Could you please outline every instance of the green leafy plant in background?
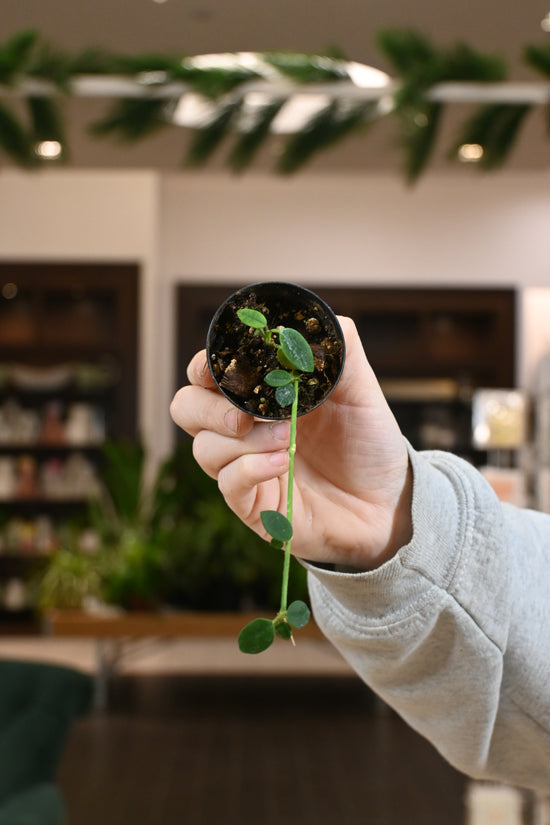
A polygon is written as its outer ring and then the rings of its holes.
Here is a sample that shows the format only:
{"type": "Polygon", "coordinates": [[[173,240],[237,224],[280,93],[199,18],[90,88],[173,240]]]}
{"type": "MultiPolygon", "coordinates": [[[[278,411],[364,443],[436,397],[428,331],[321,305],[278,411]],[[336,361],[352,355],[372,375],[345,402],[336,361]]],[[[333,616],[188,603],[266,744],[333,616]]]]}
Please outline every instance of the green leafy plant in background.
{"type": "MultiPolygon", "coordinates": [[[[279,565],[273,555],[264,552],[265,542],[242,523],[229,509],[219,494],[216,482],[205,474],[193,459],[190,440],[178,444],[170,456],[163,462],[150,483],[146,481],[146,453],[141,445],[131,442],[110,442],[104,446],[102,471],[104,486],[101,496],[91,503],[87,514],[64,531],[61,545],[34,583],[37,603],[42,610],[57,608],[82,609],[91,600],[125,608],[160,609],[226,610],[255,609],[271,603],[276,596],[280,581],[279,565]],[[80,537],[95,535],[94,545],[87,548],[80,537]]],[[[307,595],[306,575],[301,565],[293,559],[292,592],[298,599],[307,595]]]]}
{"type": "Polygon", "coordinates": [[[310,616],[309,608],[302,600],[288,601],[292,535],[294,460],[296,449],[296,438],[299,386],[303,374],[314,372],[314,356],[309,343],[297,330],[287,327],[269,328],[266,317],[257,310],[245,308],[237,312],[240,321],[262,337],[267,345],[277,348],[277,358],[282,369],[273,369],[265,375],[264,380],[269,386],[275,387],[275,397],[281,407],[291,407],[288,481],[287,488],[287,510],[286,515],[278,511],[266,510],[261,512],[261,520],[264,528],[271,538],[271,545],[284,551],[280,607],[274,619],[258,618],[248,623],[240,632],[238,640],[240,651],[256,655],[270,647],[276,636],[293,641],[293,628],[300,629],[308,623],[310,616]]]}
{"type": "Polygon", "coordinates": [[[75,524],[72,535],[66,537],[61,548],[54,553],[46,570],[39,579],[37,600],[40,607],[80,608],[91,598],[125,607],[150,607],[156,605],[162,578],[162,549],[156,540],[153,523],[157,506],[154,493],[150,495],[145,488],[145,451],[141,445],[129,442],[108,442],[104,445],[102,472],[103,484],[101,494],[90,502],[85,524],[75,524]],[[94,543],[88,546],[82,541],[83,527],[85,536],[94,536],[94,543]]]}

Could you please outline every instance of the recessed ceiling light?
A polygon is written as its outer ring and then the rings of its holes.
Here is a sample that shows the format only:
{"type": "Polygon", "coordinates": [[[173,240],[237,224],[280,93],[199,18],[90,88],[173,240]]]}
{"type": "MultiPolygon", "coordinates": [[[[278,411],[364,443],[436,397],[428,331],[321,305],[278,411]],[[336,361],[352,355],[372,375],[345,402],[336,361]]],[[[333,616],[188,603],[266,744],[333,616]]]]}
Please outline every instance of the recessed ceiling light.
{"type": "Polygon", "coordinates": [[[468,163],[468,162],[473,163],[480,161],[483,156],[484,151],[482,145],[475,143],[467,143],[461,145],[458,150],[458,157],[460,161],[468,163]]]}
{"type": "Polygon", "coordinates": [[[36,144],[35,149],[36,154],[42,158],[48,160],[53,160],[59,158],[62,152],[62,146],[60,142],[55,140],[45,140],[36,144]]]}

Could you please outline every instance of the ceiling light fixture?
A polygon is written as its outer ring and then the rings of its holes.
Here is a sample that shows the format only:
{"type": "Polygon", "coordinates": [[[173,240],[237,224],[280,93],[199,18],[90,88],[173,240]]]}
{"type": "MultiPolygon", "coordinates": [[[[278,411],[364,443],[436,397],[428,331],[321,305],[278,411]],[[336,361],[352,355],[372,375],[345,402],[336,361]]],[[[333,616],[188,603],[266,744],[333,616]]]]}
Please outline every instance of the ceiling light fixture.
{"type": "Polygon", "coordinates": [[[35,151],[38,156],[46,160],[54,160],[60,158],[62,151],[62,144],[56,140],[45,140],[36,144],[35,151]]]}
{"type": "MultiPolygon", "coordinates": [[[[235,93],[242,98],[241,114],[235,128],[245,131],[255,122],[255,118],[266,106],[281,99],[285,101],[269,128],[273,134],[291,134],[299,131],[329,105],[334,96],[338,96],[342,89],[342,82],[338,81],[328,84],[301,85],[298,90],[294,83],[260,54],[248,52],[208,54],[183,59],[184,65],[201,69],[248,70],[257,76],[235,93]]],[[[365,99],[371,88],[373,100],[376,104],[376,114],[386,114],[393,106],[393,97],[380,95],[380,90],[392,86],[392,80],[386,73],[368,65],[342,61],[342,74],[346,79],[346,97],[365,99]]],[[[205,128],[218,111],[218,104],[194,92],[188,92],[180,97],[170,116],[174,124],[190,128],[205,128]]]]}
{"type": "Polygon", "coordinates": [[[484,152],[483,148],[480,144],[474,143],[465,143],[460,146],[457,153],[460,161],[466,163],[474,163],[478,162],[482,159],[484,152]]]}

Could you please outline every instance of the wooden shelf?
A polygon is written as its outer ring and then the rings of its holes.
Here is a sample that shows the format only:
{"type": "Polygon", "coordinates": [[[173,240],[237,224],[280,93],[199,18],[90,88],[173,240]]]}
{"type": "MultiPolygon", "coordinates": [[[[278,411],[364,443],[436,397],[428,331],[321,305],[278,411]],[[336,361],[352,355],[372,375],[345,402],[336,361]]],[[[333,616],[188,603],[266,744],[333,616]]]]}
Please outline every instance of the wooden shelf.
{"type": "MultiPolygon", "coordinates": [[[[44,617],[44,630],[49,634],[59,637],[124,638],[162,637],[236,637],[245,624],[261,615],[257,612],[203,612],[197,611],[157,612],[122,612],[115,615],[96,615],[72,610],[54,610],[46,613],[44,617]]],[[[322,633],[311,619],[308,625],[296,632],[306,638],[323,638],[322,633]]]]}
{"type": "MultiPolygon", "coordinates": [[[[145,638],[156,639],[182,638],[186,639],[225,638],[236,639],[241,629],[260,614],[253,612],[200,612],[196,611],[160,612],[122,612],[115,615],[93,615],[79,611],[63,610],[52,610],[43,615],[43,633],[59,638],[88,638],[94,640],[96,649],[95,704],[98,709],[104,709],[108,703],[109,682],[116,672],[126,647],[145,638]]],[[[312,618],[308,624],[298,632],[300,639],[321,641],[325,638],[312,618]]]]}

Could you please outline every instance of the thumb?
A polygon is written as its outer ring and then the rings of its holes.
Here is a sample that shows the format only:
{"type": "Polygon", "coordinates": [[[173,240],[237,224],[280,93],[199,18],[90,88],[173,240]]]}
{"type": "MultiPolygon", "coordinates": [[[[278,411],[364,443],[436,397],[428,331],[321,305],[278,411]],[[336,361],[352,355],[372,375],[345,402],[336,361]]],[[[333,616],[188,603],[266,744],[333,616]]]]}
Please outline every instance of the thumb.
{"type": "Polygon", "coordinates": [[[376,376],[366,356],[356,325],[351,318],[340,316],[338,317],[344,336],[346,349],[344,366],[340,380],[331,397],[331,401],[350,404],[357,406],[371,406],[385,399],[376,376]]]}

